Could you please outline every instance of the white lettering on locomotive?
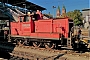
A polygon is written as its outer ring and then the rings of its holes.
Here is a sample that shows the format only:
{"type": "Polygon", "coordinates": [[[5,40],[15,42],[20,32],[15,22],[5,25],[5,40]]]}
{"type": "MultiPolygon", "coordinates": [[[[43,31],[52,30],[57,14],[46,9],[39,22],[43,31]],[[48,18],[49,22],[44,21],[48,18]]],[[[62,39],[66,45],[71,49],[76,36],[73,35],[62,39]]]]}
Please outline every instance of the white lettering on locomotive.
{"type": "Polygon", "coordinates": [[[22,24],[23,27],[30,27],[30,24],[22,24]]]}

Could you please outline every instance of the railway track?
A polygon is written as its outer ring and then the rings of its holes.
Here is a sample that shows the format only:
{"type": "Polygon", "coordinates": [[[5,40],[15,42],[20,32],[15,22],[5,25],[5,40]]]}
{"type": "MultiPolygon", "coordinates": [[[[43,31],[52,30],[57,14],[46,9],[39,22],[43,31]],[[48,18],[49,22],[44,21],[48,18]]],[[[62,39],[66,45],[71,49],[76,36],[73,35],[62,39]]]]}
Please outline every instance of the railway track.
{"type": "MultiPolygon", "coordinates": [[[[55,49],[36,48],[36,47],[32,47],[32,46],[17,46],[15,44],[12,44],[12,43],[7,43],[7,42],[0,42],[0,51],[3,51],[4,50],[5,52],[8,52],[11,56],[15,57],[15,59],[18,59],[19,60],[19,59],[27,59],[27,60],[45,60],[46,59],[46,60],[55,60],[56,59],[68,60],[67,58],[64,57],[63,58],[61,58],[63,55],[74,55],[74,56],[81,56],[81,57],[86,57],[87,58],[90,57],[89,52],[88,53],[77,53],[75,51],[72,51],[72,50],[55,50],[55,49]],[[17,58],[16,57],[17,57],[17,58]]],[[[12,59],[13,59],[13,58],[12,59]]]]}

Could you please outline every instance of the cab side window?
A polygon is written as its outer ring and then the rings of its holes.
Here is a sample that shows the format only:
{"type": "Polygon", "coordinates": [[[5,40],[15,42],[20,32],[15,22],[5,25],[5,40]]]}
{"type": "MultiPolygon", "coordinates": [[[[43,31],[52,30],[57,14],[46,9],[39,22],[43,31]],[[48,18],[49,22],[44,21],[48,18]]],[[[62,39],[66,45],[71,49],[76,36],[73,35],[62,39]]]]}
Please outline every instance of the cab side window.
{"type": "Polygon", "coordinates": [[[23,22],[29,22],[30,17],[28,16],[24,16],[24,18],[23,22]]]}
{"type": "Polygon", "coordinates": [[[20,17],[20,22],[22,22],[22,17],[20,17]]]}

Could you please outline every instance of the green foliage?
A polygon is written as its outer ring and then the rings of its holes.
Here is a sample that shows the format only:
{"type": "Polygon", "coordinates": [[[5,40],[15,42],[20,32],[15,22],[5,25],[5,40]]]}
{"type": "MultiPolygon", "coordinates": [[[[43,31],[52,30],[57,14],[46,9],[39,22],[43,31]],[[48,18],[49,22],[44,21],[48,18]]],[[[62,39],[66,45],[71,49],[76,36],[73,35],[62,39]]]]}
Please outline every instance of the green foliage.
{"type": "Polygon", "coordinates": [[[73,11],[69,11],[71,12],[67,12],[67,16],[71,19],[73,19],[73,11]]]}
{"type": "Polygon", "coordinates": [[[82,19],[83,21],[82,12],[81,14],[80,10],[76,10],[68,12],[67,11],[67,16],[72,19],[74,20],[74,24],[78,26],[78,25],[82,25],[82,19]]]}

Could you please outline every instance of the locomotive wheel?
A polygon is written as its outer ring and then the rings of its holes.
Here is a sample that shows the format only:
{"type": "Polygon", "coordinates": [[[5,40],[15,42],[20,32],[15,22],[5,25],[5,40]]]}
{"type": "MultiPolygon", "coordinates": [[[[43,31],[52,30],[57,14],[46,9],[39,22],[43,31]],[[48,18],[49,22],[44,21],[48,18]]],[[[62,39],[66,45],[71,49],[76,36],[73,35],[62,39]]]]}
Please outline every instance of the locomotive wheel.
{"type": "Polygon", "coordinates": [[[18,47],[19,46],[23,46],[23,43],[20,41],[22,40],[18,41],[17,42],[18,47]]]}
{"type": "Polygon", "coordinates": [[[33,42],[33,46],[36,47],[40,47],[41,43],[39,42],[33,42]]]}
{"type": "Polygon", "coordinates": [[[45,48],[51,49],[55,47],[55,44],[53,43],[45,43],[45,48]]]}

